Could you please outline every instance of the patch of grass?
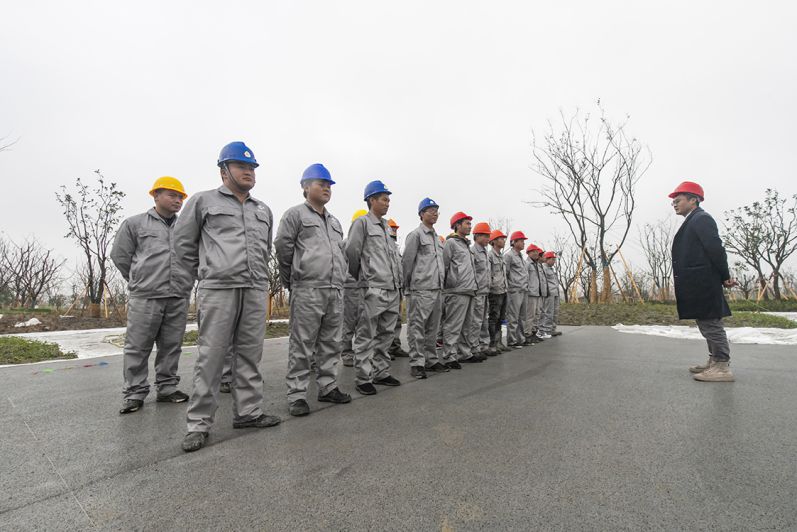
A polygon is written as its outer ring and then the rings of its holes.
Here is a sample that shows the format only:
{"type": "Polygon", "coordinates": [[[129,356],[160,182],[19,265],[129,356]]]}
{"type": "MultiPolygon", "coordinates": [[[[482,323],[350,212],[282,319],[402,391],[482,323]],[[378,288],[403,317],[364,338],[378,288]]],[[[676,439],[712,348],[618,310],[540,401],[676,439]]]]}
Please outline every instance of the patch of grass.
{"type": "Polygon", "coordinates": [[[797,301],[793,300],[782,300],[778,301],[772,300],[764,300],[757,302],[754,300],[745,300],[729,301],[729,305],[732,311],[744,311],[777,312],[797,312],[797,301]]]}
{"type": "Polygon", "coordinates": [[[51,314],[54,309],[47,307],[38,308],[34,309],[17,307],[9,307],[7,308],[0,308],[0,314],[28,314],[32,315],[39,314],[51,314]]]}
{"type": "MultiPolygon", "coordinates": [[[[274,323],[268,324],[266,332],[266,338],[275,338],[288,336],[289,332],[289,328],[287,323],[283,323],[274,323]]],[[[198,331],[194,330],[195,331],[187,331],[184,336],[183,345],[186,346],[195,346],[197,343],[198,331]]]]}
{"type": "Polygon", "coordinates": [[[57,344],[10,336],[0,337],[0,364],[14,364],[36,362],[57,359],[73,359],[78,357],[74,352],[62,352],[60,348],[57,344]]]}
{"type": "MultiPolygon", "coordinates": [[[[655,304],[637,304],[615,303],[613,304],[561,304],[559,323],[563,325],[603,325],[612,326],[620,323],[627,325],[694,325],[694,320],[678,320],[676,306],[672,304],[659,303],[655,304]]],[[[782,317],[769,315],[756,312],[738,311],[731,317],[725,319],[725,325],[729,327],[756,327],[797,328],[797,323],[782,317]]]]}

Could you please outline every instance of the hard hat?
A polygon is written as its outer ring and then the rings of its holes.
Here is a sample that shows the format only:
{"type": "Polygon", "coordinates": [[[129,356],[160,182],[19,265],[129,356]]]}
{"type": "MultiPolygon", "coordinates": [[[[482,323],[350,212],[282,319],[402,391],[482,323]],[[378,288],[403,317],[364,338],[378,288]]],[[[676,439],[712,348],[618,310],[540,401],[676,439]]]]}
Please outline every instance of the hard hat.
{"type": "Polygon", "coordinates": [[[235,161],[249,164],[256,168],[259,166],[252,151],[244,143],[239,141],[235,141],[228,144],[222,148],[217,164],[220,168],[225,163],[231,161],[235,161]]]}
{"type": "Polygon", "coordinates": [[[450,226],[453,230],[453,228],[457,222],[464,220],[472,220],[472,217],[469,216],[463,212],[459,211],[460,212],[457,212],[451,217],[450,222],[450,226]]]}
{"type": "Polygon", "coordinates": [[[432,199],[427,197],[422,200],[419,204],[418,209],[418,214],[421,214],[425,209],[434,207],[439,208],[439,205],[432,199]]]}
{"type": "Polygon", "coordinates": [[[364,210],[365,209],[361,209],[356,211],[355,211],[352,216],[351,221],[353,222],[357,219],[363,216],[368,214],[368,211],[364,210]]]}
{"type": "Polygon", "coordinates": [[[506,236],[501,230],[497,229],[494,229],[490,234],[490,242],[498,238],[506,238],[506,236]]]}
{"type": "Polygon", "coordinates": [[[149,192],[150,195],[154,196],[156,190],[163,189],[172,190],[182,194],[184,200],[187,196],[187,195],[181,182],[176,178],[169,176],[163,176],[158,178],[157,178],[149,192]]]}
{"type": "Polygon", "coordinates": [[[544,259],[555,258],[557,257],[554,251],[548,251],[544,253],[543,256],[544,259]]]}
{"type": "Polygon", "coordinates": [[[383,183],[379,180],[375,180],[367,184],[364,191],[364,200],[366,200],[370,197],[375,195],[384,193],[390,195],[391,193],[383,183]]]}
{"type": "Polygon", "coordinates": [[[512,233],[511,232],[510,238],[509,236],[510,241],[521,240],[526,240],[527,238],[522,231],[516,231],[512,233]]]}
{"type": "Polygon", "coordinates": [[[444,238],[441,234],[439,237],[440,242],[444,244],[445,242],[445,236],[444,238]]]}
{"type": "Polygon", "coordinates": [[[529,244],[526,250],[528,254],[528,252],[536,251],[539,252],[544,251],[533,243],[531,244],[529,244]]]}
{"type": "Polygon", "coordinates": [[[483,234],[490,235],[491,231],[489,224],[485,222],[478,222],[474,227],[471,234],[483,234]]]}
{"type": "Polygon", "coordinates": [[[388,226],[392,228],[397,230],[400,227],[392,218],[388,220],[388,226]]]}
{"type": "Polygon", "coordinates": [[[335,181],[332,180],[331,175],[327,168],[325,168],[323,164],[315,163],[305,169],[301,178],[300,184],[308,180],[321,180],[329,182],[330,185],[334,185],[335,181]]]}
{"type": "Polygon", "coordinates": [[[699,197],[700,202],[704,201],[704,192],[702,187],[698,184],[694,182],[689,181],[685,181],[680,184],[676,188],[673,192],[669,194],[669,198],[675,198],[677,195],[686,193],[693,194],[699,197]]]}

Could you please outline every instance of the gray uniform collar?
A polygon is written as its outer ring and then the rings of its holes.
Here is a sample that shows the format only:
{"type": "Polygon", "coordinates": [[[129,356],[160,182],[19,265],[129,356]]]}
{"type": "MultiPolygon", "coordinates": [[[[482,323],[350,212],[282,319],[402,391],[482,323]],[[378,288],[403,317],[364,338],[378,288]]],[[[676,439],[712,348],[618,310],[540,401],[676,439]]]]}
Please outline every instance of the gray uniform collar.
{"type": "Polygon", "coordinates": [[[328,210],[324,207],[324,209],[323,214],[319,214],[308,201],[305,201],[304,204],[311,212],[324,218],[325,220],[329,218],[329,214],[328,210]]]}
{"type": "Polygon", "coordinates": [[[172,220],[171,218],[171,223],[162,217],[157,211],[154,206],[147,211],[148,215],[163,223],[167,225],[172,225],[176,222],[177,214],[173,215],[172,220]]]}
{"type": "MultiPolygon", "coordinates": [[[[231,197],[235,199],[238,201],[237,197],[232,193],[227,186],[223,184],[217,188],[217,192],[218,191],[223,194],[231,197]]],[[[250,192],[247,192],[246,202],[250,200],[255,201],[250,192]]]]}

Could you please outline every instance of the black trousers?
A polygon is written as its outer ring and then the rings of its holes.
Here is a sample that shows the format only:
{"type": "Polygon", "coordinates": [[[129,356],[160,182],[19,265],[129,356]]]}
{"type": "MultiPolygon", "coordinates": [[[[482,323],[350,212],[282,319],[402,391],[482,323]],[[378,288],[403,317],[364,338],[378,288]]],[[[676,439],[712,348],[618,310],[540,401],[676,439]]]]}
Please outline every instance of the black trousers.
{"type": "Polygon", "coordinates": [[[490,339],[490,346],[495,346],[501,340],[501,324],[506,318],[507,301],[506,294],[494,294],[490,293],[488,297],[489,312],[488,319],[488,327],[490,339]]]}

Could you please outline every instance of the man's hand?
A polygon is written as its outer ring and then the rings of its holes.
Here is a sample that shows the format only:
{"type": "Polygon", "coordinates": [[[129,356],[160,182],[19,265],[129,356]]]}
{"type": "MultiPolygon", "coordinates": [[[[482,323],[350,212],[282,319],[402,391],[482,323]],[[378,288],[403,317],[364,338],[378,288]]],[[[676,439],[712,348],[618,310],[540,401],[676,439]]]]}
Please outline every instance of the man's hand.
{"type": "Polygon", "coordinates": [[[738,282],[734,279],[732,278],[724,281],[723,282],[723,286],[726,288],[731,288],[735,286],[738,286],[738,282]]]}

